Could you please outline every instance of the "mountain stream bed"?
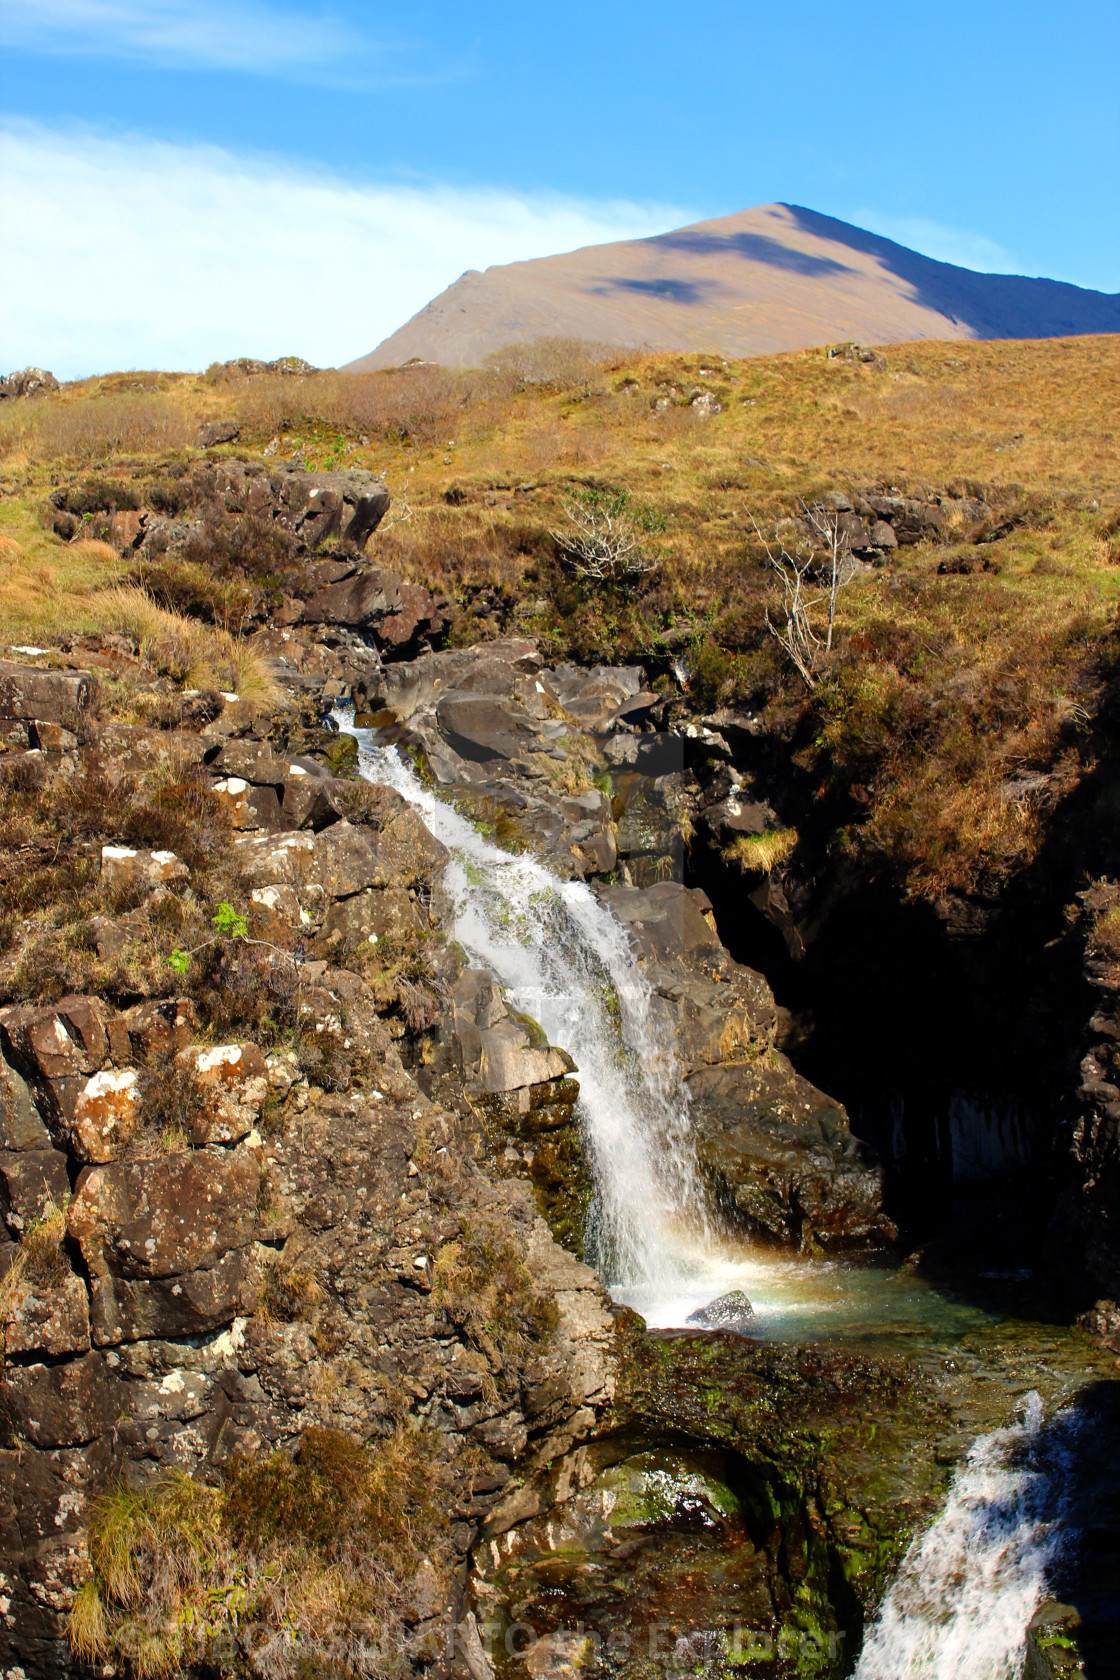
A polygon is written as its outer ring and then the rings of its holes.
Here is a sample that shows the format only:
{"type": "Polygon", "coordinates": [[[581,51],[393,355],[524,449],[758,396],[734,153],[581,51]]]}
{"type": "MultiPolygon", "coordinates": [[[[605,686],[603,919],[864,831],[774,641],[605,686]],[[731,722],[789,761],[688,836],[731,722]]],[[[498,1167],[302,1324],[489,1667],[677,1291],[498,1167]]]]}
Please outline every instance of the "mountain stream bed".
{"type": "Polygon", "coordinates": [[[711,1221],[692,1166],[686,1091],[626,931],[586,883],[561,880],[531,856],[505,853],[371,732],[358,731],[363,776],[400,791],[452,854],[441,885],[451,932],[472,962],[493,972],[511,1006],[531,1016],[578,1065],[580,1122],[594,1186],[585,1250],[619,1307],[628,1353],[613,1429],[552,1469],[531,1516],[476,1546],[470,1590],[482,1674],[550,1680],[636,1675],[853,1676],[860,1680],[1044,1680],[1053,1674],[1120,1674],[1120,1562],[1110,1549],[1120,1532],[1120,1482],[1094,1467],[1120,1440],[1115,1361],[1078,1332],[1038,1317],[1029,1276],[975,1277],[967,1290],[947,1293],[898,1261],[786,1258],[731,1238],[711,1221]],[[688,1320],[718,1297],[750,1302],[744,1322],[713,1331],[688,1320]],[[1084,1660],[1068,1634],[1079,1615],[1060,1595],[1078,1597],[1085,1625],[1104,1629],[1084,1660]]]}

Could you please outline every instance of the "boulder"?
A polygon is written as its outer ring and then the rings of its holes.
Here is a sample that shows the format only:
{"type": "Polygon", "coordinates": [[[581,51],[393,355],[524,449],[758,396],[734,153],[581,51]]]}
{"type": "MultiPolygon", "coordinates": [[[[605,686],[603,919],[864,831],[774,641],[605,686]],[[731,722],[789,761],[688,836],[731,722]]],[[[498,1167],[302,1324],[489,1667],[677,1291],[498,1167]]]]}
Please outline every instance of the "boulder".
{"type": "Polygon", "coordinates": [[[113,1159],[122,1144],[128,1140],[140,1122],[141,1096],[135,1069],[104,1069],[93,1075],[78,1094],[69,1131],[71,1144],[79,1160],[88,1163],[103,1163],[113,1159]]]}
{"type": "Polygon", "coordinates": [[[332,904],[328,911],[322,927],[322,939],[327,940],[338,939],[346,946],[398,936],[426,925],[426,921],[406,889],[398,887],[369,889],[332,904]]]}
{"type": "Polygon", "coordinates": [[[237,440],[241,429],[237,422],[230,420],[207,423],[201,426],[194,440],[194,446],[202,450],[237,440]]]}
{"type": "Polygon", "coordinates": [[[508,1010],[497,982],[486,970],[467,968],[461,974],[452,992],[454,1031],[466,1089],[492,1094],[526,1091],[533,1086],[558,1079],[575,1070],[575,1065],[567,1053],[549,1046],[540,1028],[527,1017],[508,1010]]]}
{"type": "Polygon", "coordinates": [[[259,1117],[268,1093],[268,1069],[264,1055],[254,1043],[214,1046],[192,1046],[177,1053],[176,1064],[191,1073],[197,1095],[189,1123],[190,1141],[197,1147],[212,1143],[233,1144],[249,1134],[259,1117]]]}
{"type": "Polygon", "coordinates": [[[90,1275],[92,1338],[98,1347],[154,1335],[194,1335],[227,1323],[251,1300],[255,1270],[248,1248],[256,1234],[259,1165],[251,1151],[218,1152],[202,1149],[197,1153],[91,1167],[82,1174],[67,1212],[67,1230],[78,1243],[90,1275]]]}
{"type": "Polygon", "coordinates": [[[44,1284],[31,1281],[24,1274],[11,1296],[2,1328],[4,1353],[8,1358],[30,1354],[58,1358],[88,1351],[90,1346],[89,1297],[83,1280],[68,1269],[59,1281],[44,1284]]]}
{"type": "Polygon", "coordinates": [[[105,844],[101,849],[101,879],[104,886],[114,893],[134,891],[144,892],[167,882],[188,879],[191,871],[173,852],[166,850],[153,851],[105,844]]]}
{"type": "Polygon", "coordinates": [[[20,720],[38,720],[55,724],[70,725],[80,715],[90,710],[94,695],[94,679],[89,671],[60,671],[0,661],[0,718],[20,720]]]}
{"type": "Polygon", "coordinates": [[[415,811],[406,807],[382,825],[378,838],[378,855],[397,878],[406,879],[410,875],[431,881],[442,871],[450,856],[448,850],[429,830],[415,811]]]}
{"type": "Polygon", "coordinates": [[[720,1329],[745,1334],[753,1325],[755,1316],[752,1305],[744,1292],[740,1290],[733,1290],[714,1299],[687,1316],[686,1323],[700,1328],[712,1330],[720,1329]]]}
{"type": "Polygon", "coordinates": [[[122,1392],[101,1353],[91,1352],[59,1364],[23,1364],[6,1369],[2,1395],[18,1434],[35,1447],[52,1449],[85,1444],[111,1429],[119,1416],[122,1392]]]}
{"type": "Polygon", "coordinates": [[[215,782],[211,790],[228,817],[232,828],[237,831],[278,830],[281,826],[281,808],[276,789],[270,786],[254,786],[239,777],[231,776],[215,782]]]}
{"type": "Polygon", "coordinates": [[[60,389],[59,381],[50,371],[34,366],[29,366],[21,370],[15,371],[0,380],[0,400],[41,396],[60,389]]]}
{"type": "Polygon", "coordinates": [[[895,1240],[898,1230],[883,1209],[883,1171],[874,1151],[852,1135],[843,1108],[796,1074],[784,1057],[772,1051],[765,1059],[699,1068],[687,1077],[691,1125],[699,1168],[711,1183],[724,1212],[755,1237],[808,1252],[817,1246],[833,1249],[879,1245],[895,1240]]]}
{"type": "Polygon", "coordinates": [[[0,1044],[8,1061],[16,1066],[33,1087],[39,1109],[51,1127],[64,1129],[73,1116],[75,1104],[86,1078],[112,1056],[127,1061],[130,1048],[123,1018],[106,1009],[97,999],[72,996],[62,999],[54,1009],[25,1005],[0,1010],[0,1044]]]}
{"type": "Polygon", "coordinates": [[[240,779],[255,786],[281,787],[290,771],[288,761],[275,757],[270,742],[239,738],[224,739],[216,751],[212,749],[208,752],[207,762],[210,772],[221,776],[240,779]]]}
{"type": "Polygon", "coordinates": [[[677,882],[665,881],[644,888],[610,887],[600,889],[600,895],[617,919],[629,929],[642,956],[657,962],[680,962],[690,966],[700,965],[711,970],[721,970],[731,961],[707,918],[711,909],[710,902],[701,889],[690,889],[677,882]]]}
{"type": "Polygon", "coordinates": [[[43,1218],[54,1208],[64,1208],[70,1191],[66,1157],[62,1152],[50,1149],[0,1153],[0,1214],[13,1236],[21,1236],[32,1223],[43,1218]]]}
{"type": "Polygon", "coordinates": [[[311,916],[301,908],[295,888],[287,883],[259,888],[254,888],[249,896],[252,902],[277,920],[283,929],[302,930],[311,924],[311,916]]]}
{"type": "Polygon", "coordinates": [[[132,1056],[141,1061],[187,1047],[198,1030],[197,1015],[191,998],[147,1000],[124,1012],[122,1019],[128,1034],[132,1056]]]}
{"type": "Polygon", "coordinates": [[[276,518],[291,529],[311,548],[316,548],[330,538],[336,538],[343,544],[360,552],[389,509],[390,497],[384,482],[372,473],[359,470],[313,473],[296,472],[283,475],[277,497],[276,518]]]}
{"type": "Polygon", "coordinates": [[[287,831],[310,829],[317,832],[339,820],[341,814],[332,796],[331,789],[333,778],[311,774],[299,765],[292,764],[280,792],[280,827],[287,831]]]}
{"type": "Polygon", "coordinates": [[[306,623],[345,625],[364,628],[380,623],[387,615],[400,613],[402,605],[399,578],[393,573],[372,568],[354,572],[351,576],[318,589],[303,605],[300,618],[306,623]]]}
{"type": "Polygon", "coordinates": [[[532,718],[516,703],[499,697],[469,694],[456,694],[443,697],[436,707],[436,721],[440,732],[451,747],[464,758],[477,761],[518,758],[528,751],[541,750],[544,745],[538,737],[532,718]]]}
{"type": "Polygon", "coordinates": [[[0,1152],[45,1149],[50,1148],[50,1139],[28,1085],[18,1072],[5,1061],[0,1060],[0,1152]]]}

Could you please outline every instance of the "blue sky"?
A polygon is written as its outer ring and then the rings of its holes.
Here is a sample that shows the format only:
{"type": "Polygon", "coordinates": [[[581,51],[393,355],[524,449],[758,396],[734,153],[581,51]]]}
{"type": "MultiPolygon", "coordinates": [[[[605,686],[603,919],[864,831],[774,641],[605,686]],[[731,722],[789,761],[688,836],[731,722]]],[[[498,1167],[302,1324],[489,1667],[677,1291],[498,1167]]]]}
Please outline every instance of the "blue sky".
{"type": "Polygon", "coordinates": [[[362,354],[464,270],[612,238],[631,237],[781,198],[855,222],[946,260],[1120,290],[1120,8],[1115,1],[943,0],[941,4],[787,0],[781,5],[570,0],[563,8],[422,0],[407,10],[342,2],[324,10],[264,0],[0,0],[0,212],[5,226],[27,229],[3,269],[0,363],[43,362],[67,377],[111,366],[199,366],[221,355],[299,353],[328,364],[362,354]]]}

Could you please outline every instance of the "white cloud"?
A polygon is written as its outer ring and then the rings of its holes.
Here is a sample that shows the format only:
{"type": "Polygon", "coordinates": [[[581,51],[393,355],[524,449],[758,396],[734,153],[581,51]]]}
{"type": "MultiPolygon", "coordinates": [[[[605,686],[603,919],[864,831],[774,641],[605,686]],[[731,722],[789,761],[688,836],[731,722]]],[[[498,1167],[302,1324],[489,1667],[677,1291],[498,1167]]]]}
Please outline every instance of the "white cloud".
{"type": "Polygon", "coordinates": [[[464,271],[617,239],[647,236],[690,220],[691,212],[675,207],[523,195],[496,190],[355,183],[217,149],[10,124],[0,128],[0,225],[22,233],[9,241],[0,279],[3,296],[0,370],[36,362],[67,378],[118,368],[196,368],[237,355],[299,354],[319,365],[337,365],[366,353],[464,271]]]}
{"type": "Polygon", "coordinates": [[[1012,255],[994,241],[970,230],[950,227],[924,217],[890,217],[865,209],[854,213],[849,219],[855,224],[937,260],[981,272],[996,273],[1021,273],[1012,255]]]}
{"type": "Polygon", "coordinates": [[[376,41],[335,16],[286,10],[261,0],[5,0],[0,16],[0,45],[53,56],[109,57],[176,69],[215,69],[307,80],[353,81],[360,70],[365,76],[391,73],[393,55],[403,49],[376,41]]]}

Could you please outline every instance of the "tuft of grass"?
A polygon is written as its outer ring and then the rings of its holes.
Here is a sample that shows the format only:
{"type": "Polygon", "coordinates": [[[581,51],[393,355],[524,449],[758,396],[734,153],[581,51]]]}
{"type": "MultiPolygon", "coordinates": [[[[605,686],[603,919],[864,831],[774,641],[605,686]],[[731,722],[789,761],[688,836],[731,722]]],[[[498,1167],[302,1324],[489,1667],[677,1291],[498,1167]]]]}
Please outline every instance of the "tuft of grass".
{"type": "Polygon", "coordinates": [[[464,1225],[460,1237],[442,1246],[435,1257],[432,1278],[432,1301],[452,1324],[468,1336],[486,1357],[494,1373],[555,1327],[558,1318],[554,1300],[537,1290],[523,1260],[505,1232],[483,1213],[472,1224],[464,1225]]]}
{"type": "Polygon", "coordinates": [[[729,863],[736,865],[745,873],[760,873],[769,875],[791,855],[799,841],[796,829],[773,830],[759,835],[738,835],[723,849],[722,856],[729,863]]]}
{"type": "Polygon", "coordinates": [[[86,605],[98,628],[128,635],[137,642],[143,661],[183,685],[202,689],[228,686],[244,697],[263,706],[277,703],[281,693],[265,662],[251,646],[228,633],[156,604],[141,588],[121,585],[93,596],[86,605]]]}
{"type": "Polygon", "coordinates": [[[1093,926],[1090,939],[1090,948],[1095,952],[1105,956],[1115,962],[1120,962],[1120,905],[1113,905],[1097,918],[1093,926]]]}
{"type": "Polygon", "coordinates": [[[361,1638],[373,1643],[395,1629],[408,1609],[406,1586],[424,1556],[439,1556],[446,1524],[433,1497],[437,1476],[433,1443],[424,1434],[402,1428],[385,1441],[366,1448],[335,1429],[305,1430],[295,1453],[231,1459],[219,1484],[211,1486],[178,1472],[141,1491],[118,1485],[94,1505],[88,1536],[92,1578],[77,1594],[67,1622],[73,1653],[87,1662],[119,1666],[143,1680],[167,1680],[194,1664],[221,1673],[242,1673],[238,1650],[268,1651],[278,1674],[313,1671],[361,1638]]]}

